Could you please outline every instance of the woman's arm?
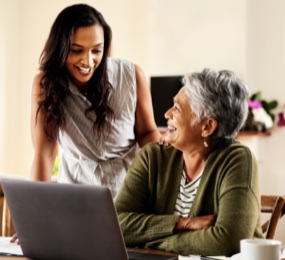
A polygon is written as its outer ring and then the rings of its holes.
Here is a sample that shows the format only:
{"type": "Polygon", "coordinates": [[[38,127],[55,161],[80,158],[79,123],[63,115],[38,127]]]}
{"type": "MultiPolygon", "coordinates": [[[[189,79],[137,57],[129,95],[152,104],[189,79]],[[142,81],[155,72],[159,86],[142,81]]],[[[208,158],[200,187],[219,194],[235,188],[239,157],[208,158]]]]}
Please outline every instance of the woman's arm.
{"type": "MultiPolygon", "coordinates": [[[[164,250],[177,252],[181,254],[214,255],[224,255],[229,256],[238,252],[240,239],[251,238],[255,236],[262,236],[259,220],[260,220],[260,208],[259,201],[260,197],[258,189],[258,178],[257,165],[255,159],[251,154],[249,149],[236,149],[231,152],[228,150],[220,154],[220,159],[215,162],[220,165],[223,161],[223,167],[219,166],[219,170],[212,173],[208,172],[204,179],[208,177],[207,182],[209,186],[202,186],[202,181],[201,183],[198,192],[201,195],[207,200],[213,198],[213,194],[209,193],[207,187],[216,185],[215,197],[216,205],[214,214],[218,214],[214,226],[201,230],[178,233],[162,239],[148,243],[148,247],[153,247],[164,250]]],[[[203,203],[202,196],[195,197],[193,205],[203,203]]],[[[215,164],[210,169],[215,169],[215,164]]]]}
{"type": "Polygon", "coordinates": [[[178,233],[160,240],[150,242],[147,246],[156,248],[161,250],[172,251],[182,254],[213,255],[222,255],[231,256],[239,251],[239,241],[244,238],[253,238],[253,231],[255,230],[258,217],[259,208],[254,194],[249,194],[246,189],[237,189],[231,191],[222,198],[218,216],[215,225],[209,228],[196,231],[191,231],[178,233]]]}
{"type": "Polygon", "coordinates": [[[176,231],[195,231],[205,229],[210,227],[214,225],[216,220],[216,216],[212,214],[212,215],[201,216],[195,217],[187,217],[189,218],[181,217],[179,218],[174,229],[176,231]]]}
{"type": "Polygon", "coordinates": [[[163,194],[169,193],[167,186],[162,188],[157,182],[156,177],[157,170],[150,165],[149,154],[148,154],[155,145],[156,149],[160,149],[157,143],[152,143],[143,147],[133,161],[132,165],[129,168],[124,182],[115,198],[115,204],[117,211],[119,220],[127,247],[128,246],[137,246],[144,245],[148,242],[173,234],[175,226],[179,217],[178,215],[174,215],[172,210],[168,210],[162,209],[165,207],[170,208],[166,198],[168,197],[163,194]]]}
{"type": "Polygon", "coordinates": [[[135,119],[135,133],[136,139],[140,146],[141,147],[150,142],[154,141],[158,142],[160,139],[160,134],[155,123],[152,104],[150,91],[148,85],[146,78],[141,68],[136,65],[135,66],[136,79],[137,87],[137,103],[135,119]]]}
{"type": "MultiPolygon", "coordinates": [[[[130,168],[123,184],[119,192],[115,198],[115,203],[118,214],[119,221],[121,226],[125,242],[127,246],[144,246],[150,242],[168,237],[182,231],[183,232],[204,229],[214,224],[215,220],[215,215],[199,216],[191,219],[178,216],[167,210],[163,210],[166,204],[170,202],[169,197],[173,192],[169,190],[168,197],[157,191],[155,196],[152,196],[153,190],[161,188],[150,175],[150,168],[145,150],[150,146],[147,146],[138,154],[130,168]],[[164,212],[160,214],[156,213],[159,211],[164,212]]],[[[172,189],[175,189],[175,184],[171,183],[172,189]]],[[[166,175],[165,182],[168,182],[166,175]]]]}
{"type": "Polygon", "coordinates": [[[34,150],[34,157],[31,169],[30,178],[36,181],[50,181],[53,167],[57,151],[57,141],[53,140],[51,141],[47,139],[44,129],[44,120],[45,116],[42,110],[37,113],[39,99],[40,101],[41,89],[40,82],[41,76],[39,73],[34,79],[32,86],[31,103],[31,134],[32,142],[34,150]]]}
{"type": "MultiPolygon", "coordinates": [[[[40,98],[41,89],[40,84],[41,75],[39,74],[35,76],[32,84],[31,99],[31,116],[30,120],[31,134],[32,142],[34,150],[34,158],[31,169],[30,178],[31,180],[40,181],[50,181],[54,162],[56,156],[57,146],[57,141],[48,141],[45,134],[44,129],[44,115],[40,110],[37,117],[36,117],[38,106],[38,102],[40,98]]],[[[9,242],[15,243],[18,239],[17,234],[14,234],[9,242]]]]}

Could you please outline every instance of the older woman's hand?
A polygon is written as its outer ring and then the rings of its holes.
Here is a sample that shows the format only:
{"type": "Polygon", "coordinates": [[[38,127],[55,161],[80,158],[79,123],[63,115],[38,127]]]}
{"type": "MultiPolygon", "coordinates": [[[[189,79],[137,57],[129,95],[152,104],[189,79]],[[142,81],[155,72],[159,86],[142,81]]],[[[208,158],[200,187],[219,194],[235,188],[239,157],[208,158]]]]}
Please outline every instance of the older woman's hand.
{"type": "Polygon", "coordinates": [[[195,230],[199,230],[208,228],[214,225],[216,221],[216,216],[214,215],[208,215],[206,216],[202,216],[191,218],[187,224],[184,228],[184,230],[191,230],[191,231],[195,230]]]}
{"type": "Polygon", "coordinates": [[[181,217],[178,221],[175,228],[176,231],[190,231],[206,229],[214,225],[216,221],[216,216],[214,215],[208,215],[204,216],[200,216],[191,218],[185,218],[181,217]]]}

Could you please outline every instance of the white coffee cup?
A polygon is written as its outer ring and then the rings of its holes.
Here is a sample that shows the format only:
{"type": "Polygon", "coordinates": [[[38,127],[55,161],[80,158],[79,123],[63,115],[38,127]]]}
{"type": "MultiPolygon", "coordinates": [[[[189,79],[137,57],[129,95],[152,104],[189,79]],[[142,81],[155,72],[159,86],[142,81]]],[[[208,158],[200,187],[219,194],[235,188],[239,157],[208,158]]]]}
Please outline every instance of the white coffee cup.
{"type": "Polygon", "coordinates": [[[281,258],[282,242],[278,240],[270,239],[244,239],[240,241],[241,259],[242,260],[280,260],[281,258]]]}

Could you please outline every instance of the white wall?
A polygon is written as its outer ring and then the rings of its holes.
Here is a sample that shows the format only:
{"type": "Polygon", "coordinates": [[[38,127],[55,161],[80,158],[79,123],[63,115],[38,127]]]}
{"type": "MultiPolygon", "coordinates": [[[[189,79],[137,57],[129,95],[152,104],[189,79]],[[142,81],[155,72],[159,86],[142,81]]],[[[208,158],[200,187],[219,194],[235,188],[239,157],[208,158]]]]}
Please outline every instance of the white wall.
{"type": "Polygon", "coordinates": [[[247,80],[250,86],[256,89],[261,89],[264,97],[271,99],[278,98],[284,106],[285,94],[284,86],[285,76],[284,70],[285,66],[285,1],[252,0],[247,0],[247,15],[248,19],[247,28],[248,41],[247,48],[247,61],[248,67],[247,80]]]}
{"type": "MultiPolygon", "coordinates": [[[[280,107],[284,108],[285,92],[284,84],[285,80],[285,1],[247,0],[247,35],[248,39],[247,50],[247,81],[253,92],[257,90],[262,90],[262,96],[269,100],[276,99],[280,102],[280,107]]],[[[275,127],[270,137],[256,138],[256,143],[253,147],[256,151],[259,161],[261,193],[265,194],[274,194],[285,195],[285,163],[284,159],[285,127],[275,127]]],[[[285,242],[285,218],[281,220],[281,225],[276,237],[285,242]]]]}
{"type": "Polygon", "coordinates": [[[22,116],[19,112],[18,101],[20,97],[18,93],[20,89],[19,82],[18,63],[19,47],[19,39],[18,35],[19,29],[19,8],[16,1],[9,1],[5,2],[6,9],[2,9],[3,2],[0,1],[0,33],[1,37],[0,44],[0,116],[0,172],[3,168],[6,171],[12,171],[18,157],[18,152],[16,148],[18,144],[19,137],[16,129],[19,129],[20,124],[19,124],[18,119],[22,116]],[[8,12],[8,10],[13,10],[13,12],[8,12]]]}
{"type": "Polygon", "coordinates": [[[149,43],[149,73],[153,75],[178,74],[178,75],[186,73],[193,69],[200,70],[206,67],[212,67],[218,69],[228,68],[235,71],[242,76],[246,76],[246,63],[247,59],[246,54],[247,41],[246,26],[246,0],[233,1],[221,0],[217,1],[207,0],[179,0],[175,1],[171,0],[155,0],[150,2],[149,10],[150,16],[149,43]]]}
{"type": "MultiPolygon", "coordinates": [[[[285,1],[251,0],[238,0],[234,1],[224,0],[102,0],[90,0],[85,2],[93,5],[101,11],[113,30],[113,56],[129,59],[140,65],[144,70],[147,76],[183,74],[193,69],[199,70],[205,67],[213,67],[217,69],[232,69],[248,83],[251,93],[261,90],[265,99],[276,99],[284,106],[285,94],[284,84],[285,80],[285,1]]],[[[66,6],[78,2],[73,0],[0,0],[0,92],[0,172],[9,172],[25,175],[29,174],[33,153],[30,137],[29,122],[30,118],[30,88],[32,79],[37,70],[38,64],[38,59],[52,23],[59,12],[66,6]]],[[[260,164],[261,192],[265,194],[285,194],[285,163],[283,159],[285,128],[276,127],[270,137],[244,140],[257,154],[260,164]]]]}

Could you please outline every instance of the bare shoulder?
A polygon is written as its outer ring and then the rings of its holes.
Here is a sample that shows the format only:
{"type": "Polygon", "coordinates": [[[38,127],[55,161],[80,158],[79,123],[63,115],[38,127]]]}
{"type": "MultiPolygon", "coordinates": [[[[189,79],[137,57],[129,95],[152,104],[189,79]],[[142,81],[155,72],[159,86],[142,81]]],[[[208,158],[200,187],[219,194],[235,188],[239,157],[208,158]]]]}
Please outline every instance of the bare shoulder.
{"type": "Polygon", "coordinates": [[[33,83],[33,84],[37,83],[35,84],[40,84],[40,80],[42,79],[43,75],[43,74],[44,73],[40,72],[38,73],[34,76],[33,83]]]}
{"type": "Polygon", "coordinates": [[[138,78],[143,77],[145,77],[145,75],[142,69],[139,65],[135,64],[134,63],[136,77],[138,78]]]}
{"type": "Polygon", "coordinates": [[[141,67],[136,64],[134,64],[135,68],[135,73],[137,86],[137,90],[138,92],[142,91],[144,92],[149,90],[148,85],[148,83],[145,75],[143,69],[142,71],[141,67]]]}
{"type": "Polygon", "coordinates": [[[42,78],[43,74],[40,72],[36,74],[33,80],[32,85],[32,92],[35,93],[39,93],[41,91],[40,82],[42,78]]]}

